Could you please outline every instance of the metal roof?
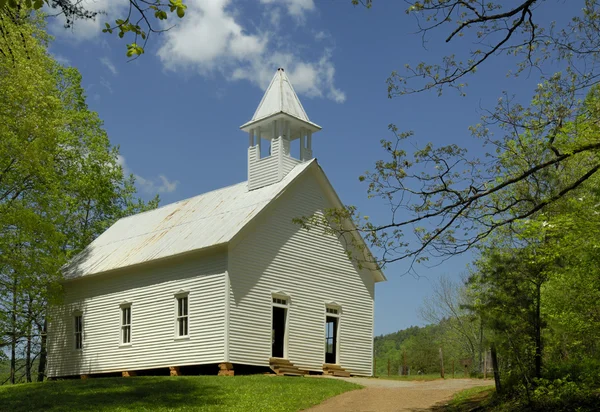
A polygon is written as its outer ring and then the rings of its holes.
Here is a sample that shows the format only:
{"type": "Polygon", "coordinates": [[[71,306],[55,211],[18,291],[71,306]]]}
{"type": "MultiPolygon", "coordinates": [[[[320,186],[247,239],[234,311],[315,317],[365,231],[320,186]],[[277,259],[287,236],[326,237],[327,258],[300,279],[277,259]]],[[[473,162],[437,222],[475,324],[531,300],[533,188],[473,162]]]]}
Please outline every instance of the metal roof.
{"type": "Polygon", "coordinates": [[[245,182],[213,191],[139,214],[120,219],[79,254],[63,269],[66,278],[72,278],[99,273],[227,243],[249,222],[293,181],[317,161],[313,160],[298,165],[279,182],[259,189],[249,191],[245,182]]]}
{"type": "Polygon", "coordinates": [[[253,116],[251,121],[256,121],[270,116],[274,114],[282,112],[309,123],[308,117],[283,68],[278,68],[274,76],[253,116]]]}
{"type": "Polygon", "coordinates": [[[310,121],[299,99],[294,90],[292,85],[283,68],[279,68],[276,72],[260,102],[251,120],[239,127],[247,131],[256,126],[264,125],[264,123],[285,115],[289,116],[295,120],[295,124],[315,132],[321,129],[320,126],[310,121]]]}

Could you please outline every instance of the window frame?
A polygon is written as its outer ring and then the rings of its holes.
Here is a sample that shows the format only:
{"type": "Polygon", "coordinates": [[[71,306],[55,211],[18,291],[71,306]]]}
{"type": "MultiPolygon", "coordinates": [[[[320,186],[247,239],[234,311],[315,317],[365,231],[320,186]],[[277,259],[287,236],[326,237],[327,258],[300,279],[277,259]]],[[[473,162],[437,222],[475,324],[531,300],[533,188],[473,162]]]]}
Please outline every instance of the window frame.
{"type": "Polygon", "coordinates": [[[73,337],[74,341],[73,343],[73,347],[75,351],[83,351],[83,311],[75,311],[72,318],[73,320],[73,337]]]}
{"type": "Polygon", "coordinates": [[[119,331],[119,346],[123,347],[127,347],[132,345],[132,311],[132,304],[127,302],[119,305],[119,322],[120,326],[119,331]],[[128,339],[126,343],[125,338],[124,331],[128,329],[128,339]],[[128,310],[128,319],[124,319],[125,311],[128,310]]]}
{"type": "Polygon", "coordinates": [[[188,340],[190,337],[190,306],[189,291],[180,291],[174,295],[174,336],[175,340],[188,340]],[[180,311],[180,302],[185,298],[186,306],[186,314],[181,316],[180,311]],[[185,319],[186,334],[180,334],[180,321],[185,319]]]}

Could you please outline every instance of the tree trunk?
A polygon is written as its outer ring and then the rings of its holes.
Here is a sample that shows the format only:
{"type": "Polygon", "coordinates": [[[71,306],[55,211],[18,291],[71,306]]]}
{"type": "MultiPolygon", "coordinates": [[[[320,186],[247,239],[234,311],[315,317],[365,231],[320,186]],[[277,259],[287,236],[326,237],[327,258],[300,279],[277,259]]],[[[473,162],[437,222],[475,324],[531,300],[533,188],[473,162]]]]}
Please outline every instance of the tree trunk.
{"type": "Polygon", "coordinates": [[[46,340],[47,338],[46,334],[47,328],[47,321],[44,317],[44,321],[40,333],[41,336],[40,351],[37,381],[41,383],[44,379],[46,366],[47,356],[46,340]]]}
{"type": "Polygon", "coordinates": [[[493,369],[494,378],[496,391],[497,395],[502,393],[502,389],[499,370],[498,364],[497,353],[495,344],[493,344],[492,343],[490,353],[491,351],[491,357],[493,369]]]}
{"type": "Polygon", "coordinates": [[[535,370],[534,377],[541,378],[542,360],[542,348],[541,325],[541,283],[536,284],[536,305],[535,332],[535,370]]]}
{"type": "Polygon", "coordinates": [[[16,355],[17,333],[17,279],[16,274],[13,273],[12,297],[11,330],[11,348],[10,371],[10,380],[11,384],[16,384],[16,355]]]}
{"type": "Polygon", "coordinates": [[[482,319],[480,319],[479,342],[479,366],[478,368],[481,372],[484,365],[484,363],[482,359],[483,345],[483,323],[482,319]]]}
{"type": "Polygon", "coordinates": [[[26,382],[30,383],[32,380],[31,374],[32,364],[31,352],[32,346],[32,326],[33,322],[31,310],[32,300],[30,296],[28,300],[27,317],[27,332],[26,355],[26,366],[25,364],[26,369],[25,374],[26,372],[26,382]]]}

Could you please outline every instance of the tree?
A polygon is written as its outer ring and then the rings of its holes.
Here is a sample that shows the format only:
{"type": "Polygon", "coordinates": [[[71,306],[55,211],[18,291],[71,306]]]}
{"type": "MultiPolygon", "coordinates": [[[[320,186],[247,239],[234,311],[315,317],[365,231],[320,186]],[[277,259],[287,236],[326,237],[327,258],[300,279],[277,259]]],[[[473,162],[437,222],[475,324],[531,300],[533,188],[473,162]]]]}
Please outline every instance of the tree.
{"type": "Polygon", "coordinates": [[[420,310],[420,315],[427,323],[439,325],[442,331],[446,355],[448,359],[460,360],[468,357],[472,360],[476,371],[483,371],[484,339],[483,325],[480,317],[467,310],[472,303],[473,298],[463,282],[455,282],[443,275],[433,285],[433,294],[426,298],[420,310]],[[474,364],[477,359],[479,364],[474,364]]]}
{"type": "MultiPolygon", "coordinates": [[[[413,132],[401,132],[393,124],[389,127],[394,138],[381,142],[388,158],[377,162],[374,169],[359,178],[366,183],[369,197],[377,198],[391,207],[387,219],[373,221],[351,206],[326,212],[323,219],[340,234],[357,229],[378,252],[374,262],[381,266],[403,259],[419,262],[433,257],[441,259],[470,250],[500,229],[512,230],[520,222],[533,217],[561,198],[577,189],[600,169],[597,153],[600,148],[596,121],[600,114],[596,99],[584,98],[599,80],[600,2],[593,0],[580,0],[581,12],[572,19],[542,27],[536,23],[536,13],[548,3],[536,0],[519,1],[514,7],[505,8],[504,2],[476,0],[428,0],[409,2],[407,13],[415,15],[422,36],[448,28],[446,42],[456,43],[462,35],[478,43],[480,48],[458,51],[436,63],[421,62],[415,66],[407,65],[405,76],[394,71],[387,81],[389,98],[434,90],[440,95],[449,88],[466,94],[468,76],[473,75],[500,55],[512,55],[519,59],[512,74],[517,76],[527,70],[528,75],[539,75],[539,82],[529,106],[517,103],[509,92],[505,92],[494,109],[488,111],[470,131],[493,150],[482,160],[470,155],[467,150],[455,144],[439,147],[428,144],[410,153],[405,148],[413,132]],[[554,182],[548,182],[545,176],[558,168],[566,168],[567,163],[579,163],[587,167],[578,168],[554,182]],[[350,218],[356,223],[356,229],[349,229],[340,224],[350,218]],[[513,156],[516,161],[508,168],[504,159],[513,156]]],[[[319,218],[305,217],[302,222],[308,228],[319,218]]],[[[566,11],[574,10],[572,2],[562,4],[566,11]]],[[[377,7],[377,2],[362,2],[368,6],[377,7]]]]}
{"type": "MultiPolygon", "coordinates": [[[[168,13],[176,14],[178,18],[183,18],[187,7],[182,0],[129,0],[129,5],[126,16],[115,19],[113,23],[106,23],[103,32],[111,34],[115,31],[121,39],[127,34],[133,35],[133,41],[127,45],[127,56],[135,58],[144,53],[144,49],[151,35],[155,33],[160,33],[167,30],[158,23],[168,19],[168,13]]],[[[105,12],[92,11],[88,10],[83,2],[76,0],[0,0],[0,14],[10,18],[14,18],[24,12],[41,9],[45,5],[52,10],[56,10],[66,18],[65,28],[69,28],[76,24],[76,20],[95,19],[105,12]]],[[[11,53],[13,43],[7,43],[4,50],[0,50],[4,57],[11,53]]],[[[5,29],[0,25],[0,35],[5,35],[5,29]]]]}
{"type": "Polygon", "coordinates": [[[123,216],[156,207],[159,197],[147,203],[136,198],[133,176],[125,177],[117,160],[118,150],[111,145],[98,116],[87,108],[80,75],[76,69],[63,67],[56,63],[48,53],[42,19],[24,12],[17,17],[2,21],[5,36],[0,38],[0,49],[12,44],[12,59],[0,59],[0,286],[0,344],[10,346],[11,368],[11,382],[17,382],[17,359],[24,359],[25,380],[31,381],[33,361],[39,356],[38,380],[43,379],[45,364],[45,340],[46,310],[49,303],[60,299],[60,267],[72,256],[80,251],[117,219],[123,216]]]}

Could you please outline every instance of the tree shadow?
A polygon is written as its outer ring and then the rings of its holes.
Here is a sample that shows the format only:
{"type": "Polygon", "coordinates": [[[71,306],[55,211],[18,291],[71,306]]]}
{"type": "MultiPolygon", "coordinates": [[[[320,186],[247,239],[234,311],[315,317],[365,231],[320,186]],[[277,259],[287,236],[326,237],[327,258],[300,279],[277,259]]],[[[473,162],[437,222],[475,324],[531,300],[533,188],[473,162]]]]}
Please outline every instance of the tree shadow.
{"type": "Polygon", "coordinates": [[[112,411],[116,409],[131,410],[151,410],[163,408],[171,410],[186,406],[221,405],[225,394],[222,388],[216,385],[205,384],[191,377],[166,378],[162,377],[139,377],[135,378],[104,378],[80,380],[49,382],[33,385],[19,385],[5,389],[1,394],[2,402],[1,409],[17,412],[38,410],[51,411],[112,411]]]}

